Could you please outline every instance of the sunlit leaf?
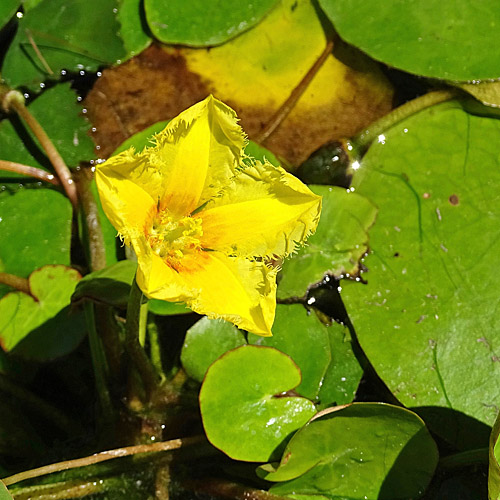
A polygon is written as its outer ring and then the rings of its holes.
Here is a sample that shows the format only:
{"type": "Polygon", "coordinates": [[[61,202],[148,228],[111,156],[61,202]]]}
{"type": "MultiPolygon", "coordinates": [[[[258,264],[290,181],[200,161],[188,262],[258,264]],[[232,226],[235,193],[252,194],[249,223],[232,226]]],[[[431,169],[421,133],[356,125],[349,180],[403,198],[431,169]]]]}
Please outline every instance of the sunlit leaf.
{"type": "Polygon", "coordinates": [[[3,0],[0,4],[0,29],[10,20],[17,10],[21,4],[21,0],[3,0]]]}
{"type": "Polygon", "coordinates": [[[222,0],[212,3],[208,3],[203,0],[191,0],[187,2],[183,0],[145,0],[145,6],[147,22],[155,37],[165,43],[195,46],[207,46],[220,44],[238,35],[242,32],[249,29],[261,20],[277,2],[277,0],[254,0],[250,2],[234,2],[230,0],[222,0]]]}
{"type": "Polygon", "coordinates": [[[496,2],[478,5],[472,2],[463,2],[458,9],[454,0],[433,0],[423,3],[392,0],[381,3],[375,0],[352,0],[340,2],[333,0],[320,0],[319,3],[333,23],[336,30],[343,39],[359,48],[374,58],[394,67],[423,76],[453,80],[469,80],[495,78],[500,77],[500,52],[491,50],[491,40],[496,37],[500,18],[500,5],[496,2]]]}
{"type": "Polygon", "coordinates": [[[223,355],[209,368],[200,392],[200,407],[206,434],[210,442],[232,458],[245,461],[267,461],[276,454],[290,435],[308,421],[316,412],[313,403],[306,399],[286,396],[283,393],[296,387],[300,382],[300,371],[290,358],[277,350],[272,348],[246,345],[230,351],[223,355]]]}
{"type": "Polygon", "coordinates": [[[282,277],[278,289],[278,298],[285,298],[294,296],[303,297],[309,285],[320,282],[326,272],[337,277],[341,275],[356,275],[359,271],[359,261],[368,248],[368,238],[367,231],[376,218],[377,207],[366,198],[343,188],[326,186],[312,186],[312,190],[323,197],[322,206],[322,215],[315,234],[308,239],[307,245],[299,249],[297,253],[283,262],[282,277]]]}
{"type": "Polygon", "coordinates": [[[399,499],[420,497],[432,478],[438,459],[437,447],[421,419],[415,414],[402,408],[379,403],[357,403],[336,411],[327,410],[319,414],[293,436],[286,448],[280,465],[276,470],[268,464],[260,470],[267,481],[280,481],[269,490],[278,495],[301,494],[322,494],[330,498],[348,498],[353,500],[374,499],[399,499]]]}
{"type": "MultiPolygon", "coordinates": [[[[6,190],[0,193],[0,271],[26,277],[37,268],[50,264],[70,265],[70,253],[72,210],[69,200],[60,193],[51,189],[25,189],[14,191],[6,190]]],[[[6,290],[2,285],[0,289],[0,295],[4,294],[6,290]]]]}
{"type": "Polygon", "coordinates": [[[62,0],[42,0],[27,11],[19,23],[17,33],[6,54],[2,67],[2,76],[10,87],[25,85],[35,88],[47,79],[59,79],[61,70],[79,71],[83,70],[94,71],[103,64],[113,64],[126,54],[118,34],[119,27],[114,10],[117,5],[115,0],[73,0],[69,2],[62,0]],[[41,56],[35,50],[35,45],[41,56]]]}
{"type": "Polygon", "coordinates": [[[467,92],[484,104],[488,106],[496,107],[500,107],[500,81],[494,81],[492,82],[486,82],[468,83],[458,84],[459,87],[467,92]]]}
{"type": "MultiPolygon", "coordinates": [[[[46,91],[29,105],[29,110],[40,123],[52,141],[67,164],[71,167],[78,166],[81,161],[88,161],[95,157],[94,152],[94,146],[88,134],[89,124],[82,115],[82,107],[78,104],[76,94],[70,89],[70,82],[56,86],[46,91]]],[[[16,115],[13,114],[0,122],[0,159],[12,161],[53,171],[52,167],[44,152],[35,137],[16,115]]],[[[0,170],[0,178],[13,178],[26,179],[26,176],[0,170]]]]}
{"type": "Polygon", "coordinates": [[[29,284],[31,295],[21,292],[10,292],[0,300],[0,342],[3,349],[7,351],[13,351],[25,357],[41,360],[53,359],[71,352],[81,341],[85,332],[83,319],[81,314],[77,312],[71,313],[69,308],[70,298],[78,281],[82,278],[79,273],[73,269],[63,266],[46,266],[33,272],[29,278],[29,284]]]}
{"type": "Polygon", "coordinates": [[[243,345],[247,343],[242,332],[230,323],[219,319],[209,319],[205,317],[200,320],[188,330],[186,335],[181,353],[181,360],[186,373],[191,377],[199,382],[203,380],[206,372],[211,364],[220,356],[230,350],[243,345]]]}
{"type": "Polygon", "coordinates": [[[4,483],[0,481],[0,500],[13,500],[13,498],[11,494],[9,492],[7,488],[4,483]]]}
{"type": "Polygon", "coordinates": [[[127,54],[126,58],[134,56],[146,48],[151,42],[150,30],[147,27],[142,0],[118,0],[118,8],[117,17],[121,27],[119,33],[124,45],[127,54]]]}
{"type": "MultiPolygon", "coordinates": [[[[388,130],[370,148],[353,180],[356,192],[367,197],[380,208],[377,219],[369,234],[370,253],[363,262],[368,270],[362,277],[369,283],[342,282],[342,296],[362,347],[377,372],[397,398],[407,407],[428,407],[438,428],[432,428],[460,447],[468,432],[461,416],[491,425],[495,419],[500,387],[494,382],[500,373],[498,350],[500,319],[496,311],[500,287],[492,270],[500,263],[497,248],[500,224],[500,201],[497,139],[500,135],[500,120],[469,114],[457,102],[439,105],[421,112],[388,130]]],[[[476,433],[476,447],[485,446],[484,433],[476,433]]]]}

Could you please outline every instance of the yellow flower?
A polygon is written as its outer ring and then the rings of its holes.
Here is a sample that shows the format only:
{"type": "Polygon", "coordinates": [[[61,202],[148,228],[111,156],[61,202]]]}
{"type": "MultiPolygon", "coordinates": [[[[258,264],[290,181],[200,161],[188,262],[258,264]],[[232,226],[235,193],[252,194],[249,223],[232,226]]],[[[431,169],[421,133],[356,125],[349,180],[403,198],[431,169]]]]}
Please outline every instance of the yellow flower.
{"type": "Polygon", "coordinates": [[[195,312],[228,320],[240,327],[257,334],[270,335],[276,307],[276,269],[269,264],[270,259],[288,255],[316,229],[321,209],[321,198],[312,193],[303,183],[279,167],[253,160],[244,154],[246,138],[232,109],[211,96],[182,113],[170,122],[165,129],[154,137],[154,144],[137,153],[132,148],[109,159],[97,168],[96,180],[104,211],[127,245],[131,245],[138,258],[137,283],[146,296],[169,301],[185,301],[195,312]]]}

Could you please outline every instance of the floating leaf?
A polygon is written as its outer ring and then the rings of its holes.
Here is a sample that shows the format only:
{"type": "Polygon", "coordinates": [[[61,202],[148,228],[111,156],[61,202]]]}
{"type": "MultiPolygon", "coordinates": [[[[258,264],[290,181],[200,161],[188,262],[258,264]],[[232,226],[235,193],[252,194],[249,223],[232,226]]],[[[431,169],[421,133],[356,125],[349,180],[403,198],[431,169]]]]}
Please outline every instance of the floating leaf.
{"type": "MultiPolygon", "coordinates": [[[[11,273],[23,277],[28,277],[29,273],[40,267],[50,264],[70,265],[70,251],[72,216],[72,210],[70,202],[60,193],[51,189],[21,189],[13,193],[8,190],[0,192],[0,271],[11,273]]],[[[1,287],[0,294],[6,293],[5,287],[1,287]]]]}
{"type": "Polygon", "coordinates": [[[357,403],[335,411],[327,410],[319,414],[293,436],[286,448],[280,466],[274,470],[269,464],[260,469],[267,481],[280,481],[269,490],[278,495],[300,494],[319,495],[323,494],[329,498],[347,498],[356,500],[380,498],[386,500],[420,497],[431,480],[438,461],[437,447],[421,419],[415,414],[405,409],[380,403],[357,403]]]}
{"type": "Polygon", "coordinates": [[[500,21],[500,4],[491,2],[479,8],[477,4],[465,1],[458,9],[455,0],[430,0],[423,5],[419,2],[402,2],[398,0],[391,0],[381,3],[375,0],[351,0],[344,2],[333,0],[318,0],[321,6],[334,25],[341,38],[362,50],[372,57],[394,67],[423,76],[461,81],[494,78],[500,77],[500,51],[491,50],[491,40],[495,39],[500,21]]]}
{"type": "Polygon", "coordinates": [[[87,70],[94,71],[103,64],[113,64],[125,55],[122,42],[117,33],[120,28],[115,18],[116,1],[112,0],[73,0],[69,3],[65,0],[42,0],[27,11],[19,23],[17,33],[6,54],[2,67],[2,76],[11,88],[23,85],[34,87],[48,79],[58,79],[62,69],[73,71],[87,70]],[[43,60],[37,55],[32,45],[34,42],[43,58],[43,60]]]}
{"type": "MultiPolygon", "coordinates": [[[[97,129],[95,137],[103,155],[109,155],[126,137],[126,133],[134,133],[157,121],[172,118],[191,105],[213,94],[236,110],[242,126],[251,139],[256,137],[306,74],[325,48],[327,42],[324,29],[315,6],[310,0],[283,0],[257,26],[223,45],[209,49],[198,49],[152,46],[135,58],[117,68],[104,72],[86,99],[88,113],[97,129]],[[119,109],[113,104],[120,101],[119,109]]],[[[340,47],[330,55],[292,111],[266,143],[266,147],[293,165],[298,165],[319,147],[330,140],[351,136],[359,130],[390,110],[392,103],[392,88],[377,66],[359,53],[347,53],[340,47]]]]}
{"type": "Polygon", "coordinates": [[[152,41],[150,34],[150,30],[147,28],[144,10],[143,9],[143,0],[118,0],[118,10],[117,17],[121,26],[119,33],[124,45],[127,54],[125,58],[131,57],[139,53],[147,47],[152,41]]]}
{"type": "Polygon", "coordinates": [[[250,3],[244,2],[234,2],[230,0],[220,0],[215,3],[208,3],[203,0],[191,0],[187,2],[183,0],[145,0],[145,8],[148,25],[156,38],[165,43],[186,45],[198,47],[221,44],[257,24],[272,8],[278,0],[254,0],[250,3]]]}
{"type": "Polygon", "coordinates": [[[117,307],[125,308],[128,302],[131,284],[134,278],[137,267],[137,263],[133,261],[125,260],[117,263],[104,269],[93,272],[83,277],[76,287],[71,299],[72,302],[76,303],[84,299],[88,299],[100,303],[111,305],[117,307]]]}
{"type": "Polygon", "coordinates": [[[12,17],[20,6],[21,0],[3,0],[0,4],[0,29],[4,27],[12,17]]]}
{"type": "MultiPolygon", "coordinates": [[[[342,297],[362,347],[377,372],[400,402],[409,407],[433,407],[448,415],[435,430],[460,447],[468,428],[459,424],[462,413],[472,420],[491,425],[495,419],[500,387],[494,382],[500,374],[499,350],[500,320],[496,311],[500,288],[493,269],[500,264],[500,255],[497,248],[500,224],[500,201],[497,139],[500,135],[500,120],[468,114],[458,103],[450,102],[423,111],[386,131],[378,142],[372,145],[353,178],[356,192],[367,197],[379,207],[377,219],[369,234],[370,253],[363,262],[369,271],[363,275],[368,284],[343,282],[342,297]]],[[[484,446],[484,433],[475,435],[476,447],[484,446]]]]}
{"type": "Polygon", "coordinates": [[[319,186],[310,186],[316,194],[323,196],[322,215],[315,234],[308,239],[307,245],[299,249],[297,253],[283,262],[282,277],[278,289],[278,298],[284,298],[295,296],[303,297],[309,285],[320,282],[326,272],[338,277],[345,274],[356,275],[359,271],[359,261],[368,248],[368,239],[367,230],[374,222],[377,210],[375,206],[366,198],[350,191],[339,187],[319,186]]]}
{"type": "Polygon", "coordinates": [[[479,82],[458,84],[457,86],[470,94],[485,105],[500,108],[500,81],[494,81],[492,82],[479,82]]]}
{"type": "MultiPolygon", "coordinates": [[[[81,114],[83,108],[78,104],[76,94],[70,89],[70,82],[56,86],[46,91],[29,105],[29,110],[40,123],[57,148],[62,157],[69,166],[78,166],[81,161],[87,161],[94,158],[94,145],[88,134],[89,124],[81,114]]],[[[16,115],[12,115],[0,122],[0,143],[1,159],[44,168],[52,172],[52,167],[31,131],[22,123],[16,115]]],[[[7,178],[19,178],[26,179],[26,177],[15,173],[0,171],[0,177],[7,178]]]]}
{"type": "Polygon", "coordinates": [[[277,305],[276,315],[272,330],[274,336],[266,338],[249,333],[248,338],[249,343],[255,345],[262,345],[275,348],[291,357],[300,369],[302,380],[299,386],[295,389],[298,394],[312,400],[316,400],[324,377],[332,358],[330,347],[328,327],[321,323],[315,314],[310,314],[302,305],[277,305]]]}
{"type": "Polygon", "coordinates": [[[0,483],[0,500],[13,500],[13,498],[12,496],[5,485],[1,480],[0,483]]]}
{"type": "Polygon", "coordinates": [[[247,343],[242,333],[232,324],[223,320],[204,317],[191,327],[187,332],[181,354],[181,361],[185,370],[188,375],[199,382],[203,380],[206,372],[211,364],[220,356],[230,350],[243,345],[247,343]]]}
{"type": "Polygon", "coordinates": [[[7,351],[13,351],[26,357],[41,360],[53,359],[71,352],[81,341],[85,332],[82,315],[77,313],[71,314],[69,310],[70,299],[77,283],[81,277],[79,273],[73,269],[63,266],[46,266],[33,272],[29,278],[29,284],[31,295],[21,292],[11,292],[0,299],[0,342],[3,349],[7,351]]]}
{"type": "Polygon", "coordinates": [[[300,384],[300,371],[290,358],[277,350],[272,348],[246,345],[230,351],[223,355],[209,368],[200,392],[200,406],[206,435],[212,444],[234,459],[248,461],[266,461],[276,454],[287,438],[295,431],[307,422],[316,412],[314,406],[309,400],[297,397],[288,397],[282,393],[294,388],[300,384]]]}
{"type": "Polygon", "coordinates": [[[489,447],[489,463],[488,486],[488,496],[489,500],[496,500],[500,499],[500,446],[499,442],[500,428],[500,416],[498,415],[493,427],[490,438],[489,447]]]}

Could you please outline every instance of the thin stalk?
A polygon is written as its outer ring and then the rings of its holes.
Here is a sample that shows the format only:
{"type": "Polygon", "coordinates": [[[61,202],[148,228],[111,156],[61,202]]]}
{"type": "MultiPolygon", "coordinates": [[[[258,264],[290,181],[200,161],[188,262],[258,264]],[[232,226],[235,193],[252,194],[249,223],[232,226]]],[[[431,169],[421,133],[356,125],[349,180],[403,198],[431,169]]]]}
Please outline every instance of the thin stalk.
{"type": "Polygon", "coordinates": [[[143,381],[148,397],[152,394],[153,390],[158,386],[159,380],[152,365],[145,352],[140,342],[141,331],[143,331],[145,327],[145,317],[144,308],[147,312],[147,302],[143,302],[144,297],[134,277],[132,284],[128,303],[126,319],[126,349],[134,366],[136,367],[143,381]]]}
{"type": "Polygon", "coordinates": [[[90,188],[91,179],[88,178],[86,170],[82,169],[76,176],[76,185],[79,199],[82,210],[88,237],[89,255],[90,267],[92,271],[100,270],[106,267],[106,254],[103,234],[100,222],[98,209],[96,201],[90,188]]]}
{"type": "Polygon", "coordinates": [[[91,465],[116,458],[134,455],[141,453],[152,453],[170,451],[197,444],[202,443],[207,439],[203,436],[195,436],[191,437],[149,444],[145,444],[109,450],[91,455],[83,458],[76,459],[60,462],[29,470],[13,475],[3,479],[4,484],[8,486],[15,483],[53,473],[91,465]]]}
{"type": "Polygon", "coordinates": [[[422,110],[442,102],[450,100],[461,94],[461,90],[449,88],[441,90],[433,91],[410,101],[396,108],[370,125],[369,127],[356,135],[351,141],[355,147],[360,153],[366,150],[375,139],[389,128],[412,115],[422,110]]]}
{"type": "Polygon", "coordinates": [[[76,480],[60,481],[54,484],[47,484],[32,486],[21,488],[17,488],[11,492],[16,500],[64,500],[74,498],[80,498],[110,490],[113,485],[116,487],[119,486],[117,479],[114,478],[110,479],[99,479],[80,481],[76,480]]]}
{"type": "Polygon", "coordinates": [[[11,381],[8,377],[0,373],[0,392],[7,396],[16,400],[22,405],[31,411],[35,412],[41,417],[52,423],[63,431],[66,435],[71,436],[75,434],[78,430],[78,426],[74,424],[72,420],[65,415],[58,409],[37,396],[28,390],[11,381]]]}
{"type": "Polygon", "coordinates": [[[255,141],[260,144],[263,144],[273,133],[280,124],[281,124],[291,111],[305,91],[310,83],[326,60],[331,53],[333,48],[333,41],[329,40],[325,48],[321,54],[292,92],[285,102],[280,107],[277,111],[271,118],[263,130],[255,137],[255,141]]]}
{"type": "Polygon", "coordinates": [[[94,372],[96,388],[98,395],[103,416],[103,420],[106,424],[110,424],[113,420],[113,408],[107,384],[107,368],[106,359],[102,348],[102,344],[96,330],[95,324],[94,305],[87,300],[84,305],[85,316],[88,329],[89,344],[94,372]]]}
{"type": "Polygon", "coordinates": [[[0,272],[0,283],[11,287],[17,290],[25,293],[31,296],[31,292],[28,279],[24,278],[8,273],[0,272]]]}
{"type": "Polygon", "coordinates": [[[161,350],[159,340],[158,329],[153,316],[149,322],[148,320],[147,326],[147,330],[149,338],[150,352],[151,362],[157,373],[160,377],[162,381],[167,380],[163,370],[163,365],[161,355],[161,350]]]}
{"type": "Polygon", "coordinates": [[[198,494],[205,495],[217,498],[225,498],[233,500],[286,500],[287,497],[280,496],[267,491],[248,487],[243,485],[220,479],[207,478],[206,479],[187,481],[181,484],[182,488],[193,491],[198,494]]]}
{"type": "Polygon", "coordinates": [[[10,161],[4,160],[0,160],[0,170],[13,172],[24,175],[32,177],[56,185],[60,184],[59,180],[52,174],[42,169],[10,161]]]}
{"type": "Polygon", "coordinates": [[[0,88],[0,95],[3,93],[2,107],[8,112],[13,110],[22,118],[37,138],[48,157],[56,172],[67,195],[75,209],[78,207],[78,200],[76,188],[70,171],[59,153],[45,131],[25,105],[25,101],[24,97],[19,91],[13,90],[9,90],[4,94],[0,88]]]}

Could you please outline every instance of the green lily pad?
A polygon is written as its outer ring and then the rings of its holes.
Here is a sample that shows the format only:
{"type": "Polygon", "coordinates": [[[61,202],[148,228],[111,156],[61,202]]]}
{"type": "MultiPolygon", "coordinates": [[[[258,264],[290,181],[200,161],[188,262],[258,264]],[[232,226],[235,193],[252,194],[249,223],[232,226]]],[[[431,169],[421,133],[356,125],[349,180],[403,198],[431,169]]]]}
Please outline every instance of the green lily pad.
{"type": "Polygon", "coordinates": [[[31,295],[21,292],[11,292],[0,299],[0,342],[3,349],[7,351],[13,351],[23,356],[39,360],[49,360],[69,353],[79,344],[85,333],[84,322],[81,313],[71,314],[69,309],[70,299],[77,283],[82,278],[76,270],[63,266],[46,266],[33,272],[29,278],[29,284],[31,295]]]}
{"type": "Polygon", "coordinates": [[[127,54],[124,59],[132,57],[148,47],[152,41],[149,28],[147,26],[142,0],[118,0],[118,11],[117,16],[121,27],[119,33],[124,45],[127,54]]]}
{"type": "MultiPolygon", "coordinates": [[[[469,114],[458,103],[450,102],[423,111],[386,131],[368,151],[352,180],[357,193],[369,197],[379,208],[378,218],[369,235],[370,253],[363,262],[368,270],[363,276],[367,283],[342,282],[342,298],[363,349],[376,371],[401,403],[409,407],[435,407],[458,417],[462,414],[489,425],[493,423],[500,394],[500,386],[495,382],[500,374],[500,319],[496,311],[500,287],[493,271],[500,262],[497,246],[500,224],[500,201],[497,139],[500,135],[500,120],[469,114]]],[[[449,430],[450,424],[442,421],[440,429],[432,428],[442,434],[449,430]]],[[[449,438],[459,447],[461,431],[449,438]]],[[[478,435],[478,447],[486,445],[478,435]]]]}
{"type": "Polygon", "coordinates": [[[222,0],[212,3],[208,3],[202,0],[192,0],[188,2],[181,0],[145,0],[145,6],[147,22],[154,36],[162,42],[172,44],[179,44],[198,47],[215,45],[223,43],[233,38],[257,24],[272,8],[278,2],[275,0],[254,0],[250,2],[234,2],[230,0],[222,0]]]}
{"type": "Polygon", "coordinates": [[[458,87],[470,94],[485,105],[497,108],[500,106],[500,81],[494,81],[492,82],[485,82],[469,83],[457,84],[458,87]]]}
{"type": "Polygon", "coordinates": [[[2,67],[2,76],[10,87],[24,86],[35,87],[48,79],[59,79],[62,70],[79,71],[95,71],[104,64],[113,64],[125,55],[123,44],[118,35],[119,27],[114,10],[117,6],[116,0],[73,0],[69,3],[65,0],[42,0],[27,11],[19,23],[17,33],[6,54],[2,67]],[[30,36],[43,57],[43,62],[37,55],[30,40],[30,36]]]}
{"type": "Polygon", "coordinates": [[[496,38],[500,21],[500,4],[496,2],[489,2],[479,5],[473,2],[462,2],[459,7],[454,0],[429,0],[424,3],[418,2],[403,2],[399,0],[389,0],[382,3],[376,0],[351,0],[347,1],[319,0],[320,5],[330,19],[341,38],[365,52],[375,59],[400,69],[423,76],[461,81],[498,78],[500,74],[500,51],[491,50],[491,41],[496,38]]]}
{"type": "MultiPolygon", "coordinates": [[[[20,6],[22,0],[3,0],[0,4],[0,29],[3,28],[6,23],[10,20],[20,6]]],[[[1,500],[1,495],[0,498],[1,500]]]]}
{"type": "Polygon", "coordinates": [[[497,417],[491,433],[489,445],[489,463],[488,486],[488,498],[491,500],[496,500],[500,499],[500,446],[499,442],[500,428],[500,416],[497,417]]]}
{"type": "Polygon", "coordinates": [[[290,258],[284,261],[282,269],[282,277],[278,289],[278,298],[284,298],[295,296],[303,296],[307,290],[308,286],[321,281],[326,272],[338,277],[342,275],[354,275],[358,273],[360,259],[368,249],[367,245],[368,239],[367,230],[375,220],[377,209],[368,199],[356,193],[339,187],[323,186],[309,186],[317,194],[323,197],[321,218],[315,234],[308,239],[307,245],[301,248],[290,258]]]}
{"type": "Polygon", "coordinates": [[[272,330],[273,337],[263,337],[252,334],[248,334],[248,342],[253,345],[261,345],[275,348],[291,357],[300,369],[302,380],[295,390],[300,395],[312,400],[316,400],[323,380],[332,358],[330,347],[328,327],[321,323],[315,314],[311,314],[300,304],[294,305],[277,305],[276,315],[272,330]]]}
{"type": "Polygon", "coordinates": [[[227,352],[211,365],[205,377],[200,393],[200,407],[204,426],[207,437],[212,444],[234,459],[239,460],[260,462],[269,460],[278,453],[287,438],[309,420],[317,412],[312,402],[303,398],[286,396],[283,393],[300,385],[300,372],[295,364],[288,356],[273,348],[246,345],[227,352]]]}
{"type": "Polygon", "coordinates": [[[71,298],[72,303],[77,303],[82,300],[86,299],[113,306],[123,308],[127,306],[131,285],[135,275],[137,267],[137,263],[133,261],[124,260],[103,269],[88,274],[82,278],[76,287],[71,298]]]}
{"type": "Polygon", "coordinates": [[[209,366],[223,354],[230,350],[243,345],[247,343],[242,332],[230,323],[219,319],[210,319],[204,317],[191,327],[187,332],[181,354],[181,361],[185,370],[188,375],[199,382],[202,381],[209,366]]]}
{"type": "MultiPolygon", "coordinates": [[[[69,83],[60,84],[46,91],[29,105],[29,110],[42,126],[55,145],[68,166],[77,166],[82,161],[88,161],[95,157],[93,143],[88,134],[89,124],[82,115],[82,107],[78,104],[76,94],[72,91],[69,83]]],[[[0,147],[2,160],[8,160],[53,171],[52,167],[45,154],[32,134],[16,115],[12,114],[8,118],[0,122],[0,147]]],[[[26,179],[26,176],[0,170],[0,178],[7,178],[26,179]]]]}
{"type": "MultiPolygon", "coordinates": [[[[72,208],[70,202],[60,193],[51,189],[28,189],[24,188],[13,193],[8,190],[0,192],[0,271],[26,277],[34,270],[45,265],[54,264],[70,265],[70,251],[72,216],[72,208]]],[[[6,293],[6,287],[1,286],[0,295],[6,293]]]]}
{"type": "Polygon", "coordinates": [[[357,403],[335,411],[327,410],[319,414],[293,436],[286,448],[280,465],[275,470],[271,465],[261,466],[260,471],[267,481],[281,482],[271,487],[270,492],[279,495],[299,494],[324,495],[328,498],[371,499],[399,499],[420,497],[431,480],[438,461],[437,447],[421,419],[415,414],[405,409],[380,403],[357,403]]]}
{"type": "Polygon", "coordinates": [[[1,480],[0,483],[0,500],[13,500],[13,498],[12,496],[5,485],[1,480]]]}

